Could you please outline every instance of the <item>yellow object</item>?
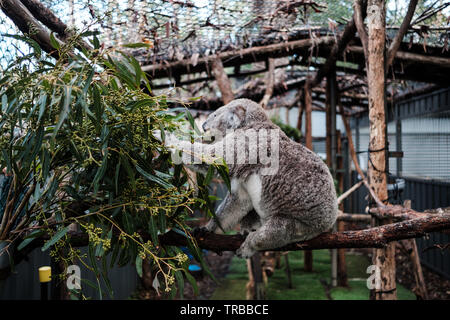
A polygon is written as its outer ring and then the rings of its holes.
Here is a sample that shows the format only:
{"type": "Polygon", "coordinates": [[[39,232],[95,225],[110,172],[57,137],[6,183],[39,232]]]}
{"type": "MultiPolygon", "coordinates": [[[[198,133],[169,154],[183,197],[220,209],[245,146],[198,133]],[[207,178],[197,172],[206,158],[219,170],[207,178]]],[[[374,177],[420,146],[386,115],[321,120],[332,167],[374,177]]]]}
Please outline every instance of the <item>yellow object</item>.
{"type": "Polygon", "coordinates": [[[44,266],[39,268],[39,280],[41,283],[46,282],[50,282],[51,280],[51,267],[47,266],[44,266]]]}

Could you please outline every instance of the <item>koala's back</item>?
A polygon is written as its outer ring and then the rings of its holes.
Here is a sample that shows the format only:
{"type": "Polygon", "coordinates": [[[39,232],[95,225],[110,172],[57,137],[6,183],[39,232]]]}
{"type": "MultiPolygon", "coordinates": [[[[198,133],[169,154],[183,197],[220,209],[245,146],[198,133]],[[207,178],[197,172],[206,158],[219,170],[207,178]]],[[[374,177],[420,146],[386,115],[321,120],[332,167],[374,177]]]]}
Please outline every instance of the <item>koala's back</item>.
{"type": "Polygon", "coordinates": [[[262,201],[265,207],[271,214],[292,216],[306,224],[313,229],[321,230],[325,230],[331,227],[335,221],[337,214],[337,202],[335,189],[333,179],[326,164],[321,160],[319,156],[302,145],[294,142],[283,135],[280,139],[279,167],[276,174],[261,177],[262,185],[262,201]]]}
{"type": "Polygon", "coordinates": [[[315,230],[323,231],[331,227],[336,220],[337,212],[337,199],[333,179],[326,164],[321,160],[319,156],[302,145],[291,140],[276,126],[270,122],[252,126],[252,129],[279,129],[279,164],[278,169],[273,175],[260,175],[261,165],[230,165],[230,175],[245,181],[254,174],[259,174],[261,182],[261,208],[266,216],[281,215],[293,217],[315,230]]]}

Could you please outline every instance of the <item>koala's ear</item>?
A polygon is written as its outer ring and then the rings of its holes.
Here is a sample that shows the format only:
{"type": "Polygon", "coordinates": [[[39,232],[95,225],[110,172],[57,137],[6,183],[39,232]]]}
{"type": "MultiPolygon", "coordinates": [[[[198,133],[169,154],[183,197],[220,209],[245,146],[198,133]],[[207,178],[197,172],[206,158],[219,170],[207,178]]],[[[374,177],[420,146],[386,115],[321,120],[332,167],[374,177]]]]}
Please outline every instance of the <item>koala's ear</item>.
{"type": "Polygon", "coordinates": [[[242,105],[238,105],[235,109],[234,112],[239,119],[241,123],[242,122],[245,120],[246,114],[246,110],[242,105]]]}

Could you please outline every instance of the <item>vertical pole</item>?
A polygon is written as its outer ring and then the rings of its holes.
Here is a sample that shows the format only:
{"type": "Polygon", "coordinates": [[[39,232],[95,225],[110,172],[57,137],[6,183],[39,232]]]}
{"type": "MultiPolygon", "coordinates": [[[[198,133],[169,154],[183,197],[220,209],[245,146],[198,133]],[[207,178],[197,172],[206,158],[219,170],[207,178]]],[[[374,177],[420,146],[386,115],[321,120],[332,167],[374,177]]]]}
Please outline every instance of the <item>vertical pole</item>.
{"type": "MultiPolygon", "coordinates": [[[[312,101],[311,94],[310,79],[308,78],[305,83],[304,90],[304,97],[305,119],[305,129],[306,147],[313,151],[312,136],[312,101]]],[[[308,272],[312,272],[313,268],[313,255],[311,250],[304,250],[304,270],[308,272]]]]}
{"type": "MultiPolygon", "coordinates": [[[[371,186],[378,197],[383,201],[388,199],[387,186],[386,163],[386,133],[385,96],[385,51],[386,47],[385,40],[386,33],[385,28],[385,0],[369,0],[367,10],[368,32],[368,42],[367,73],[369,93],[369,119],[370,127],[369,148],[368,179],[371,186]]],[[[386,248],[374,250],[373,263],[380,272],[381,287],[376,289],[371,296],[376,300],[394,300],[397,298],[395,276],[395,242],[388,244],[386,248]]],[[[375,223],[379,224],[378,220],[375,223]]]]}
{"type": "MultiPolygon", "coordinates": [[[[402,152],[402,125],[401,120],[397,115],[396,120],[396,150],[400,152],[401,150],[402,152]]],[[[396,162],[396,173],[397,177],[400,177],[402,173],[402,157],[397,157],[396,162]]]]}
{"type": "Polygon", "coordinates": [[[292,274],[290,265],[289,260],[288,253],[287,251],[284,255],[285,263],[285,268],[288,281],[288,288],[291,289],[293,288],[292,278],[292,274]]]}
{"type": "Polygon", "coordinates": [[[311,89],[309,79],[305,82],[304,91],[304,96],[305,118],[305,136],[306,140],[305,144],[308,149],[313,150],[312,137],[312,104],[311,89]]]}
{"type": "Polygon", "coordinates": [[[43,266],[38,269],[39,274],[39,278],[41,293],[41,300],[48,300],[49,296],[49,283],[51,280],[51,267],[47,266],[43,266]]]}
{"type": "MultiPolygon", "coordinates": [[[[344,191],[344,169],[345,161],[344,157],[345,149],[342,145],[343,144],[341,136],[341,132],[338,130],[336,131],[337,143],[337,155],[336,153],[337,161],[337,170],[336,175],[337,177],[339,190],[344,191]]],[[[346,249],[342,248],[343,249],[337,249],[338,254],[337,261],[337,286],[348,287],[347,274],[346,262],[345,255],[346,249]]],[[[336,222],[337,226],[337,231],[341,232],[346,230],[346,223],[343,221],[336,222]]],[[[344,203],[341,203],[339,209],[344,211],[344,203]]]]}
{"type": "MultiPolygon", "coordinates": [[[[326,93],[327,97],[327,120],[326,128],[327,130],[327,165],[331,168],[331,172],[334,179],[336,179],[336,75],[334,69],[327,77],[326,93]]],[[[337,249],[331,249],[331,286],[336,287],[338,283],[337,281],[338,271],[338,254],[337,249]]],[[[333,227],[333,231],[337,231],[337,223],[333,227]]]]}
{"type": "MultiPolygon", "coordinates": [[[[248,285],[252,282],[253,290],[247,290],[247,299],[257,300],[261,300],[265,299],[264,285],[262,272],[261,261],[261,253],[257,252],[248,260],[248,267],[250,274],[250,281],[248,285]]],[[[246,289],[251,289],[250,287],[246,289]]]]}

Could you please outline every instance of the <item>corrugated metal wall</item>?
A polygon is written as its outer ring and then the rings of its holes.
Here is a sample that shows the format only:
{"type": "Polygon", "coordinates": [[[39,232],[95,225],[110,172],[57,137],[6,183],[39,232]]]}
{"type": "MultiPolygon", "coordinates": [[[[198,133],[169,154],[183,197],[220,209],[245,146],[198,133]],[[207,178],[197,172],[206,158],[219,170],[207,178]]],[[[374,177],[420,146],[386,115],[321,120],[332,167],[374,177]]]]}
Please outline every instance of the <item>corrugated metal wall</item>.
{"type": "MultiPolygon", "coordinates": [[[[397,141],[395,123],[391,121],[388,125],[388,133],[389,149],[392,151],[403,151],[405,156],[401,160],[401,170],[399,174],[405,177],[416,177],[426,179],[437,179],[446,181],[450,181],[450,112],[442,112],[432,116],[424,117],[417,117],[401,120],[401,150],[397,150],[397,141]]],[[[358,151],[362,152],[368,149],[369,137],[369,128],[365,126],[359,129],[360,132],[359,145],[355,146],[358,151]]],[[[396,175],[397,162],[397,158],[389,158],[389,164],[390,172],[396,175]]],[[[360,163],[365,167],[368,162],[367,153],[360,153],[360,163]]],[[[353,140],[358,140],[355,136],[353,140]]]]}

